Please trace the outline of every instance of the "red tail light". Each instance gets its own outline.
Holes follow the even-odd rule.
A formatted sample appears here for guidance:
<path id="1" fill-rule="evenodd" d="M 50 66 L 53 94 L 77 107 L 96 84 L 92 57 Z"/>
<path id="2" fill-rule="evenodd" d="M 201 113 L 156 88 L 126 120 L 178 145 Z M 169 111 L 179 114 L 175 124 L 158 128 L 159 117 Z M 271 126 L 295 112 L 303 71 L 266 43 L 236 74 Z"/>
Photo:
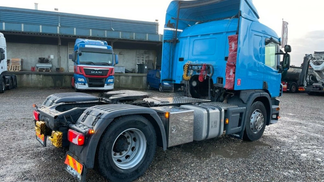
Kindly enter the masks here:
<path id="1" fill-rule="evenodd" d="M 35 109 L 33 112 L 34 118 L 36 121 L 39 121 L 39 111 L 38 113 Z"/>
<path id="2" fill-rule="evenodd" d="M 78 132 L 71 129 L 69 129 L 68 132 L 68 139 L 71 143 L 81 146 L 83 145 L 85 140 L 85 136 L 81 133 Z"/>

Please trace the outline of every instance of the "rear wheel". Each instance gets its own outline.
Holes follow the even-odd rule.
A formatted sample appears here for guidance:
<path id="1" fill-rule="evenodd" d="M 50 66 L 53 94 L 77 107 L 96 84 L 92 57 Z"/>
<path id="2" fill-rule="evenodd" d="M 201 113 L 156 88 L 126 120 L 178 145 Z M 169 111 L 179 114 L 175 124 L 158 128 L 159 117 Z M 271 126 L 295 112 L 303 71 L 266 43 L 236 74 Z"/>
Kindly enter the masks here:
<path id="1" fill-rule="evenodd" d="M 0 78 L 0 93 L 4 93 L 5 89 L 6 88 L 4 79 L 1 77 Z"/>
<path id="2" fill-rule="evenodd" d="M 292 83 L 289 90 L 291 93 L 296 93 L 298 89 L 297 88 L 297 84 L 296 83 Z"/>
<path id="3" fill-rule="evenodd" d="M 147 119 L 141 116 L 127 116 L 119 119 L 112 123 L 104 134 L 100 142 L 97 155 L 98 171 L 106 178 L 110 181 L 132 181 L 143 175 L 151 163 L 155 154 L 156 144 L 156 134 L 153 126 Z"/>
<path id="4" fill-rule="evenodd" d="M 267 115 L 265 107 L 263 103 L 259 101 L 257 101 L 252 104 L 247 114 L 248 114 L 245 130 L 244 134 L 243 139 L 247 141 L 254 141 L 260 139 L 263 134 L 264 130 L 265 130 L 266 122 Z"/>

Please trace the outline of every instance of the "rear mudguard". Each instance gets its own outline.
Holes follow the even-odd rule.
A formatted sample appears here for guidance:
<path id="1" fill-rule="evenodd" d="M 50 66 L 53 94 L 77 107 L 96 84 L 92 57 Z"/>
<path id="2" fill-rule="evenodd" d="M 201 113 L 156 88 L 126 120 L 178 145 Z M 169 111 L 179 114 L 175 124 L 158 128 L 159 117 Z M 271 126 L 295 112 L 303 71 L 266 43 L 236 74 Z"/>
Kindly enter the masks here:
<path id="1" fill-rule="evenodd" d="M 157 134 L 157 138 L 161 140 L 156 142 L 161 144 L 164 150 L 166 150 L 167 146 L 166 134 L 163 123 L 157 113 L 152 109 L 145 107 L 123 104 L 111 104 L 107 105 L 99 105 L 91 107 L 85 110 L 78 120 L 76 124 L 70 125 L 70 128 L 78 131 L 83 133 L 88 132 L 89 128 L 93 128 L 96 132 L 92 135 L 87 137 L 84 146 L 78 146 L 71 143 L 69 147 L 69 151 L 81 162 L 88 168 L 93 168 L 95 163 L 96 151 L 102 135 L 113 121 L 117 118 L 124 116 L 137 115 L 141 115 L 145 117 L 152 123 L 155 128 Z"/>

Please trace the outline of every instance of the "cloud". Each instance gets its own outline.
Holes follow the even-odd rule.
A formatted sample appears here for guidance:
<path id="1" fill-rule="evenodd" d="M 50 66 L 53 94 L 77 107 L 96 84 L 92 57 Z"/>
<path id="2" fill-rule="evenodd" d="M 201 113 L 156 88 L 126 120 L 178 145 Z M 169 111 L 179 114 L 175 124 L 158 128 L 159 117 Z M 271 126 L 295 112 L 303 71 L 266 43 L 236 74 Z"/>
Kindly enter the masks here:
<path id="1" fill-rule="evenodd" d="M 316 31 L 311 31 L 306 34 L 302 37 L 295 39 L 289 40 L 289 44 L 292 46 L 291 59 L 291 65 L 300 66 L 302 62 L 305 55 L 306 54 L 313 54 L 315 50 L 316 51 L 324 51 L 324 30 L 320 30 Z"/>

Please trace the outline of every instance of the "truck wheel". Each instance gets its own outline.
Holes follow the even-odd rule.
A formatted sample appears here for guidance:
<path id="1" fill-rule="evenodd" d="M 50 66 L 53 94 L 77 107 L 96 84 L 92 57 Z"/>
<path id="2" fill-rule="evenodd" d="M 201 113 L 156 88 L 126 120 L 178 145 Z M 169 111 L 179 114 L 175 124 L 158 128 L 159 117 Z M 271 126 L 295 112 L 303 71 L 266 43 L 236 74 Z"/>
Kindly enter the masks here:
<path id="1" fill-rule="evenodd" d="M 265 107 L 262 102 L 258 101 L 252 104 L 247 114 L 248 114 L 245 130 L 244 134 L 243 139 L 247 141 L 254 141 L 260 139 L 265 129 L 267 115 Z"/>
<path id="2" fill-rule="evenodd" d="M 132 181 L 143 175 L 153 160 L 156 148 L 156 134 L 153 126 L 148 120 L 141 116 L 128 116 L 117 119 L 108 129 L 104 134 L 99 145 L 97 159 L 98 169 L 101 174 L 110 181 Z"/>
<path id="3" fill-rule="evenodd" d="M 13 88 L 17 88 L 17 84 L 18 86 L 17 82 L 17 78 L 14 74 L 13 79 Z"/>
<path id="4" fill-rule="evenodd" d="M 13 82 L 11 78 L 9 78 L 9 85 L 7 86 L 7 90 L 11 90 L 13 87 Z"/>
<path id="5" fill-rule="evenodd" d="M 163 88 L 161 83 L 159 86 L 159 92 L 163 92 Z"/>
<path id="6" fill-rule="evenodd" d="M 74 84 L 74 88 L 75 92 L 79 92 L 79 88 L 78 90 L 75 83 Z"/>
<path id="7" fill-rule="evenodd" d="M 149 83 L 147 83 L 147 90 L 151 90 L 151 87 Z"/>
<path id="8" fill-rule="evenodd" d="M 5 84 L 4 79 L 0 77 L 0 93 L 4 93 L 6 87 Z"/>
<path id="9" fill-rule="evenodd" d="M 297 84 L 296 83 L 292 83 L 289 90 L 291 93 L 296 93 L 298 89 L 297 88 Z"/>

